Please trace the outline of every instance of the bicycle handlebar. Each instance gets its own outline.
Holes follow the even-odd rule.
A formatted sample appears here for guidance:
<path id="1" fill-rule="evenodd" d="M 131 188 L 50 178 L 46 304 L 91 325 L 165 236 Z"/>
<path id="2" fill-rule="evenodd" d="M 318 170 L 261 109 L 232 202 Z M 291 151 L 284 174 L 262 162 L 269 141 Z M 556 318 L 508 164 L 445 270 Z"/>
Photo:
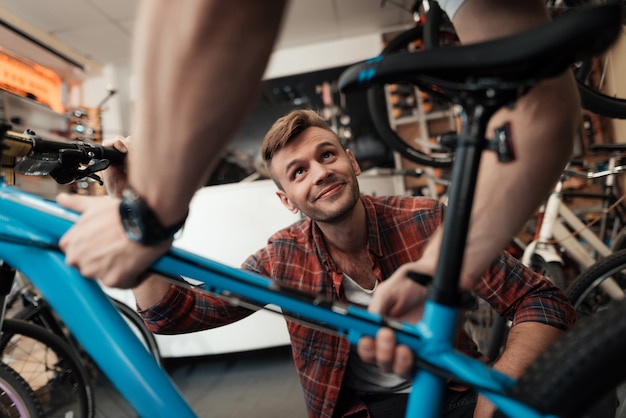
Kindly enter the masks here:
<path id="1" fill-rule="evenodd" d="M 111 147 L 107 147 L 97 144 L 91 144 L 80 141 L 69 142 L 46 140 L 41 138 L 31 131 L 27 131 L 22 134 L 10 131 L 10 125 L 0 124 L 0 130 L 2 134 L 0 138 L 0 149 L 3 159 L 3 167 L 11 169 L 19 173 L 32 176 L 43 176 L 48 175 L 55 179 L 59 184 L 66 184 L 88 177 L 103 185 L 102 180 L 94 173 L 106 169 L 110 164 L 123 165 L 127 155 Z"/>
<path id="2" fill-rule="evenodd" d="M 79 141 L 69 142 L 46 140 L 32 133 L 19 134 L 19 133 L 7 130 L 4 134 L 2 139 L 3 149 L 8 149 L 7 154 L 17 157 L 24 157 L 36 154 L 55 154 L 67 149 L 76 150 L 82 153 L 87 158 L 99 160 L 107 159 L 111 164 L 120 165 L 125 163 L 126 154 L 122 153 L 113 147 L 107 147 L 97 144 L 91 144 Z"/>

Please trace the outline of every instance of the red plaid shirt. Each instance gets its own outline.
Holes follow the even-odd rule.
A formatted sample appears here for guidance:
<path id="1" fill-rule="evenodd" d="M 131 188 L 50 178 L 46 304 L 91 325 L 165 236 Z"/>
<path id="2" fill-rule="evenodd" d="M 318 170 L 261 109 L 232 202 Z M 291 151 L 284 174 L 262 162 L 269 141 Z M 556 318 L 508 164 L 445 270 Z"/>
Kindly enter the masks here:
<path id="1" fill-rule="evenodd" d="M 403 264 L 420 258 L 428 239 L 442 222 L 444 206 L 431 199 L 404 196 L 386 197 L 361 196 L 366 209 L 368 226 L 368 245 L 373 271 L 381 282 Z M 268 245 L 247 259 L 242 267 L 301 290 L 345 301 L 342 286 L 343 273 L 336 267 L 326 248 L 319 228 L 309 219 L 305 219 L 274 234 L 268 241 Z M 365 406 L 357 397 L 345 390 L 340 392 L 351 345 L 346 340 L 287 320 L 294 361 L 303 387 L 306 404 L 311 417 L 355 416 L 368 417 Z M 503 253 L 483 276 L 476 288 L 476 294 L 487 301 L 497 312 L 510 318 L 514 324 L 531 321 L 547 324 L 566 330 L 575 322 L 575 313 L 564 294 L 549 282 L 525 268 L 511 256 Z M 207 329 L 231 323 L 251 314 L 247 309 L 234 307 L 221 300 L 172 286 L 169 292 L 158 305 L 141 312 L 148 325 L 153 332 L 174 334 Z M 462 329 L 457 340 L 457 348 L 474 357 L 479 357 L 476 346 Z"/>

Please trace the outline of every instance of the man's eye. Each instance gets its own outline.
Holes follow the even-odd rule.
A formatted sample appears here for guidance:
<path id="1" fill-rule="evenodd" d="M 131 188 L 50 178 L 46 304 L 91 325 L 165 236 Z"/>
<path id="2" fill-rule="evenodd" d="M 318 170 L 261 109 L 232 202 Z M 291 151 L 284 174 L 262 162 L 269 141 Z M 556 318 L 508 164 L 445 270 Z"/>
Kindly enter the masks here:
<path id="1" fill-rule="evenodd" d="M 295 178 L 299 176 L 304 173 L 304 169 L 303 168 L 299 168 L 293 171 L 293 177 Z"/>
<path id="2" fill-rule="evenodd" d="M 332 153 L 328 151 L 322 154 L 322 158 L 325 159 L 329 159 L 332 155 Z"/>

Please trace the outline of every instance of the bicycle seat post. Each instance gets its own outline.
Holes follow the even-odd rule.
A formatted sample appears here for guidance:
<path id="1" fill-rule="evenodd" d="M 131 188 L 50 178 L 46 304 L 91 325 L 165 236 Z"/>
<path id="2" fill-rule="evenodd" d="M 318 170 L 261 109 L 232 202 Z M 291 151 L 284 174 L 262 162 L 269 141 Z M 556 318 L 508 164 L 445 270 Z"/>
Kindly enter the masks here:
<path id="1" fill-rule="evenodd" d="M 468 229 L 481 154 L 486 147 L 487 142 L 485 135 L 488 121 L 497 109 L 493 106 L 472 102 L 463 105 L 463 110 L 461 114 L 461 131 L 458 141 L 451 177 L 447 215 L 444 220 L 444 232 L 438 264 L 433 282 L 430 299 L 448 305 L 456 305 L 458 301 L 458 279 L 461 269 L 461 262 L 465 247 L 465 241 Z"/>
<path id="2" fill-rule="evenodd" d="M 501 90 L 486 88 L 456 96 L 457 102 L 461 102 L 461 131 L 458 141 L 452 170 L 448 205 L 444 221 L 443 237 L 436 272 L 430 287 L 422 321 L 419 326 L 426 328 L 431 338 L 442 351 L 451 350 L 457 325 L 458 310 L 463 304 L 463 295 L 459 288 L 459 279 L 471 214 L 471 209 L 481 156 L 488 143 L 486 136 L 487 125 L 491 117 L 498 109 L 514 100 L 519 92 L 514 90 Z M 443 389 L 445 385 L 445 378 L 421 371 L 416 371 L 414 388 L 429 388 L 429 390 L 412 390 L 410 397 L 406 416 L 438 416 L 443 399 Z M 424 394 L 428 395 L 428 400 L 423 398 Z M 434 408 L 425 412 L 424 408 Z"/>

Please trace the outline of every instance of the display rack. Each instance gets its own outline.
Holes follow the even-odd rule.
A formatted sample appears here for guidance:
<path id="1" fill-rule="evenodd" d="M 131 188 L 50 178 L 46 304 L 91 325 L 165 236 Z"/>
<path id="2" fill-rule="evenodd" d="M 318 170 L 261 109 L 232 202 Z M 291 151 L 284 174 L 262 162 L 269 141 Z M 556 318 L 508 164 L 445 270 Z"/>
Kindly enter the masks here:
<path id="1" fill-rule="evenodd" d="M 390 127 L 397 132 L 398 136 L 408 143 L 412 142 L 427 150 L 431 145 L 431 138 L 437 135 L 456 130 L 457 126 L 454 109 L 451 105 L 437 103 L 425 95 L 418 89 L 414 87 L 415 106 L 404 108 L 406 112 L 399 117 L 394 117 L 394 107 L 390 85 L 385 85 L 385 93 Z M 422 178 L 399 177 L 395 179 L 394 187 L 397 194 L 406 194 L 418 189 L 425 189 L 425 194 L 435 198 L 440 195 L 438 186 L 429 175 Z M 402 157 L 398 152 L 394 152 L 395 168 L 400 170 L 420 168 L 428 172 L 433 176 L 438 177 L 441 173 L 430 167 L 421 166 Z"/>

